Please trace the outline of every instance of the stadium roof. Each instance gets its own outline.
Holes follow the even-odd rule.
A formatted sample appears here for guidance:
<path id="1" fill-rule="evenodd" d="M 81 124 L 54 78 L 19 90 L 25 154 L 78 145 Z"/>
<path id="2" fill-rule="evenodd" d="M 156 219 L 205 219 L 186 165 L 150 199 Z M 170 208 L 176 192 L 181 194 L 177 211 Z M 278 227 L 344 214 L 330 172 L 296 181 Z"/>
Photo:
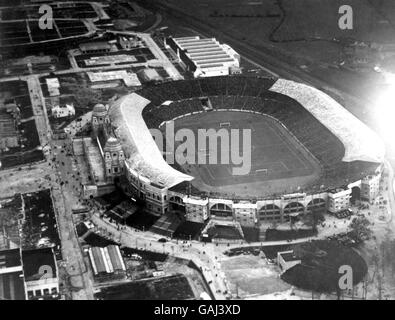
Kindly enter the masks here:
<path id="1" fill-rule="evenodd" d="M 121 142 L 125 153 L 127 167 L 135 171 L 140 175 L 147 178 L 153 183 L 165 188 L 169 188 L 183 181 L 189 181 L 194 178 L 184 174 L 170 167 L 164 159 L 143 119 L 142 114 L 143 109 L 150 103 L 150 101 L 134 93 L 122 97 L 118 100 L 110 107 L 109 114 L 112 124 L 115 128 L 115 133 Z"/>
<path id="2" fill-rule="evenodd" d="M 360 161 L 375 162 L 380 163 L 384 161 L 385 149 L 384 144 L 377 134 L 327 94 L 317 89 L 307 85 L 283 79 L 279 79 L 269 90 L 286 95 L 297 101 L 305 108 L 336 136 L 340 139 L 345 148 L 345 154 L 342 160 L 345 162 Z"/>
<path id="3" fill-rule="evenodd" d="M 187 38 L 172 38 L 175 44 L 183 51 L 187 54 L 189 58 L 193 63 L 199 67 L 207 67 L 210 63 L 214 62 L 218 63 L 214 66 L 220 66 L 224 64 L 237 61 L 238 60 L 227 51 L 224 47 L 224 45 L 220 44 L 215 38 L 201 39 L 198 35 L 194 38 L 189 37 Z"/>
<path id="4" fill-rule="evenodd" d="M 207 205 L 208 203 L 208 198 L 203 199 L 199 199 L 188 197 L 184 197 L 183 200 L 183 202 L 187 204 L 198 205 Z"/>

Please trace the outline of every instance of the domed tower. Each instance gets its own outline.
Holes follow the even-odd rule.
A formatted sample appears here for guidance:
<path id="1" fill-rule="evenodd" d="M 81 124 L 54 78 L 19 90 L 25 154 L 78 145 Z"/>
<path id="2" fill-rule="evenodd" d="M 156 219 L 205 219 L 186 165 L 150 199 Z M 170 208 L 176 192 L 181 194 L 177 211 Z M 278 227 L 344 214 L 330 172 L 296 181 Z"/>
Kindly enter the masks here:
<path id="1" fill-rule="evenodd" d="M 106 107 L 102 104 L 96 104 L 93 109 L 92 116 L 92 122 L 91 120 L 92 126 L 93 136 L 96 137 L 99 135 L 99 132 L 104 130 L 104 126 L 110 122 L 110 121 Z"/>
<path id="2" fill-rule="evenodd" d="M 110 136 L 107 141 L 103 150 L 104 154 L 104 159 L 106 176 L 108 181 L 113 181 L 114 177 L 121 176 L 124 172 L 124 162 L 125 158 L 121 143 L 116 137 Z"/>

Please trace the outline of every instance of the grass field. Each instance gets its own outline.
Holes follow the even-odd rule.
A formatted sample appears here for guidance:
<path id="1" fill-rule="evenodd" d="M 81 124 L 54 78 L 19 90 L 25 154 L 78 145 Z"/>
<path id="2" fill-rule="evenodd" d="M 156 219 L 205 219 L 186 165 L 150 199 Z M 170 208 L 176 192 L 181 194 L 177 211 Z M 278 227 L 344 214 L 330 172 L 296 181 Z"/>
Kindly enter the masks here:
<path id="1" fill-rule="evenodd" d="M 242 175 L 233 175 L 233 169 L 241 166 L 232 164 L 231 156 L 229 164 L 221 164 L 221 144 L 219 138 L 216 151 L 207 142 L 207 150 L 200 150 L 196 144 L 196 162 L 199 153 L 204 153 L 208 159 L 211 152 L 217 152 L 218 164 L 186 164 L 181 167 L 185 172 L 195 177 L 196 187 L 206 189 L 206 191 L 217 191 L 241 194 L 245 193 L 249 195 L 261 195 L 267 192 L 285 191 L 301 186 L 315 178 L 319 172 L 319 166 L 316 161 L 296 139 L 292 137 L 290 133 L 276 121 L 269 117 L 245 112 L 227 111 L 215 111 L 185 117 L 175 121 L 175 129 L 190 128 L 194 132 L 196 138 L 198 129 L 214 129 L 218 132 L 221 123 L 230 122 L 230 127 L 224 127 L 229 133 L 231 129 L 240 129 L 240 154 L 243 153 L 241 133 L 243 129 L 251 129 L 251 148 L 249 149 L 251 160 L 251 168 L 248 174 Z"/>

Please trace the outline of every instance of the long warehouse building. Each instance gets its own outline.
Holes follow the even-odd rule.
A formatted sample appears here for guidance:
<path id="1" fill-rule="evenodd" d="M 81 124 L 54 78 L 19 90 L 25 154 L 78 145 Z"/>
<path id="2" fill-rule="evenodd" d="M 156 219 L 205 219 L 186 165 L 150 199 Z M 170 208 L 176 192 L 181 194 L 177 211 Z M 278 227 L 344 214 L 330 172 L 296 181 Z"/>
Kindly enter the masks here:
<path id="1" fill-rule="evenodd" d="M 207 77 L 227 75 L 238 72 L 240 65 L 240 56 L 236 51 L 226 44 L 221 44 L 214 38 L 204 38 L 202 39 L 198 36 L 192 36 L 194 37 L 168 38 L 164 41 L 167 48 L 171 48 L 178 57 L 185 65 L 187 69 L 193 73 L 195 78 L 200 77 Z"/>

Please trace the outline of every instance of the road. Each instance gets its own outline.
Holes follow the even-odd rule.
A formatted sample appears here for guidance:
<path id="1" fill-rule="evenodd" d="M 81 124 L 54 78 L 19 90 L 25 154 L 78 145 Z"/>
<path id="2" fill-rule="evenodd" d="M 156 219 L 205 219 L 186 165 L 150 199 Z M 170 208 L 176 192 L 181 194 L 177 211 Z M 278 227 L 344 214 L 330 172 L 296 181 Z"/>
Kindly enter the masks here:
<path id="1" fill-rule="evenodd" d="M 387 159 L 385 162 L 385 167 L 388 171 L 388 189 L 389 205 L 391 213 L 390 218 L 390 222 L 392 225 L 394 231 L 395 229 L 395 221 L 394 217 L 395 209 L 395 185 L 394 172 L 393 168 Z"/>
<path id="2" fill-rule="evenodd" d="M 191 246 L 186 246 L 180 241 L 173 240 L 163 243 L 158 241 L 162 236 L 148 232 L 144 232 L 128 227 L 124 227 L 124 229 L 119 229 L 115 223 L 110 223 L 107 219 L 102 219 L 95 213 L 91 218 L 92 222 L 98 227 L 107 231 L 111 236 L 113 240 L 124 246 L 131 248 L 137 248 L 150 251 L 169 254 L 169 255 L 193 261 L 201 270 L 206 280 L 209 284 L 210 288 L 216 299 L 224 300 L 229 291 L 226 285 L 226 281 L 215 258 L 219 255 L 215 251 L 214 246 L 199 242 L 193 242 Z"/>
<path id="3" fill-rule="evenodd" d="M 89 271 L 85 264 L 73 223 L 72 205 L 79 203 L 79 191 L 81 188 L 76 179 L 70 179 L 70 172 L 76 170 L 73 162 L 73 158 L 67 155 L 71 149 L 71 142 L 68 140 L 53 140 L 52 137 L 44 99 L 39 80 L 37 74 L 27 77 L 28 87 L 41 145 L 49 147 L 50 152 L 46 155 L 47 161 L 35 170 L 42 170 L 45 166 L 45 171 L 36 172 L 35 179 L 43 179 L 42 175 L 45 175 L 46 185 L 51 188 L 59 234 L 61 240 L 62 254 L 70 281 L 73 299 L 79 299 L 88 300 L 93 299 L 92 283 Z M 25 176 L 19 182 L 24 182 Z M 61 181 L 67 181 L 63 185 Z"/>

